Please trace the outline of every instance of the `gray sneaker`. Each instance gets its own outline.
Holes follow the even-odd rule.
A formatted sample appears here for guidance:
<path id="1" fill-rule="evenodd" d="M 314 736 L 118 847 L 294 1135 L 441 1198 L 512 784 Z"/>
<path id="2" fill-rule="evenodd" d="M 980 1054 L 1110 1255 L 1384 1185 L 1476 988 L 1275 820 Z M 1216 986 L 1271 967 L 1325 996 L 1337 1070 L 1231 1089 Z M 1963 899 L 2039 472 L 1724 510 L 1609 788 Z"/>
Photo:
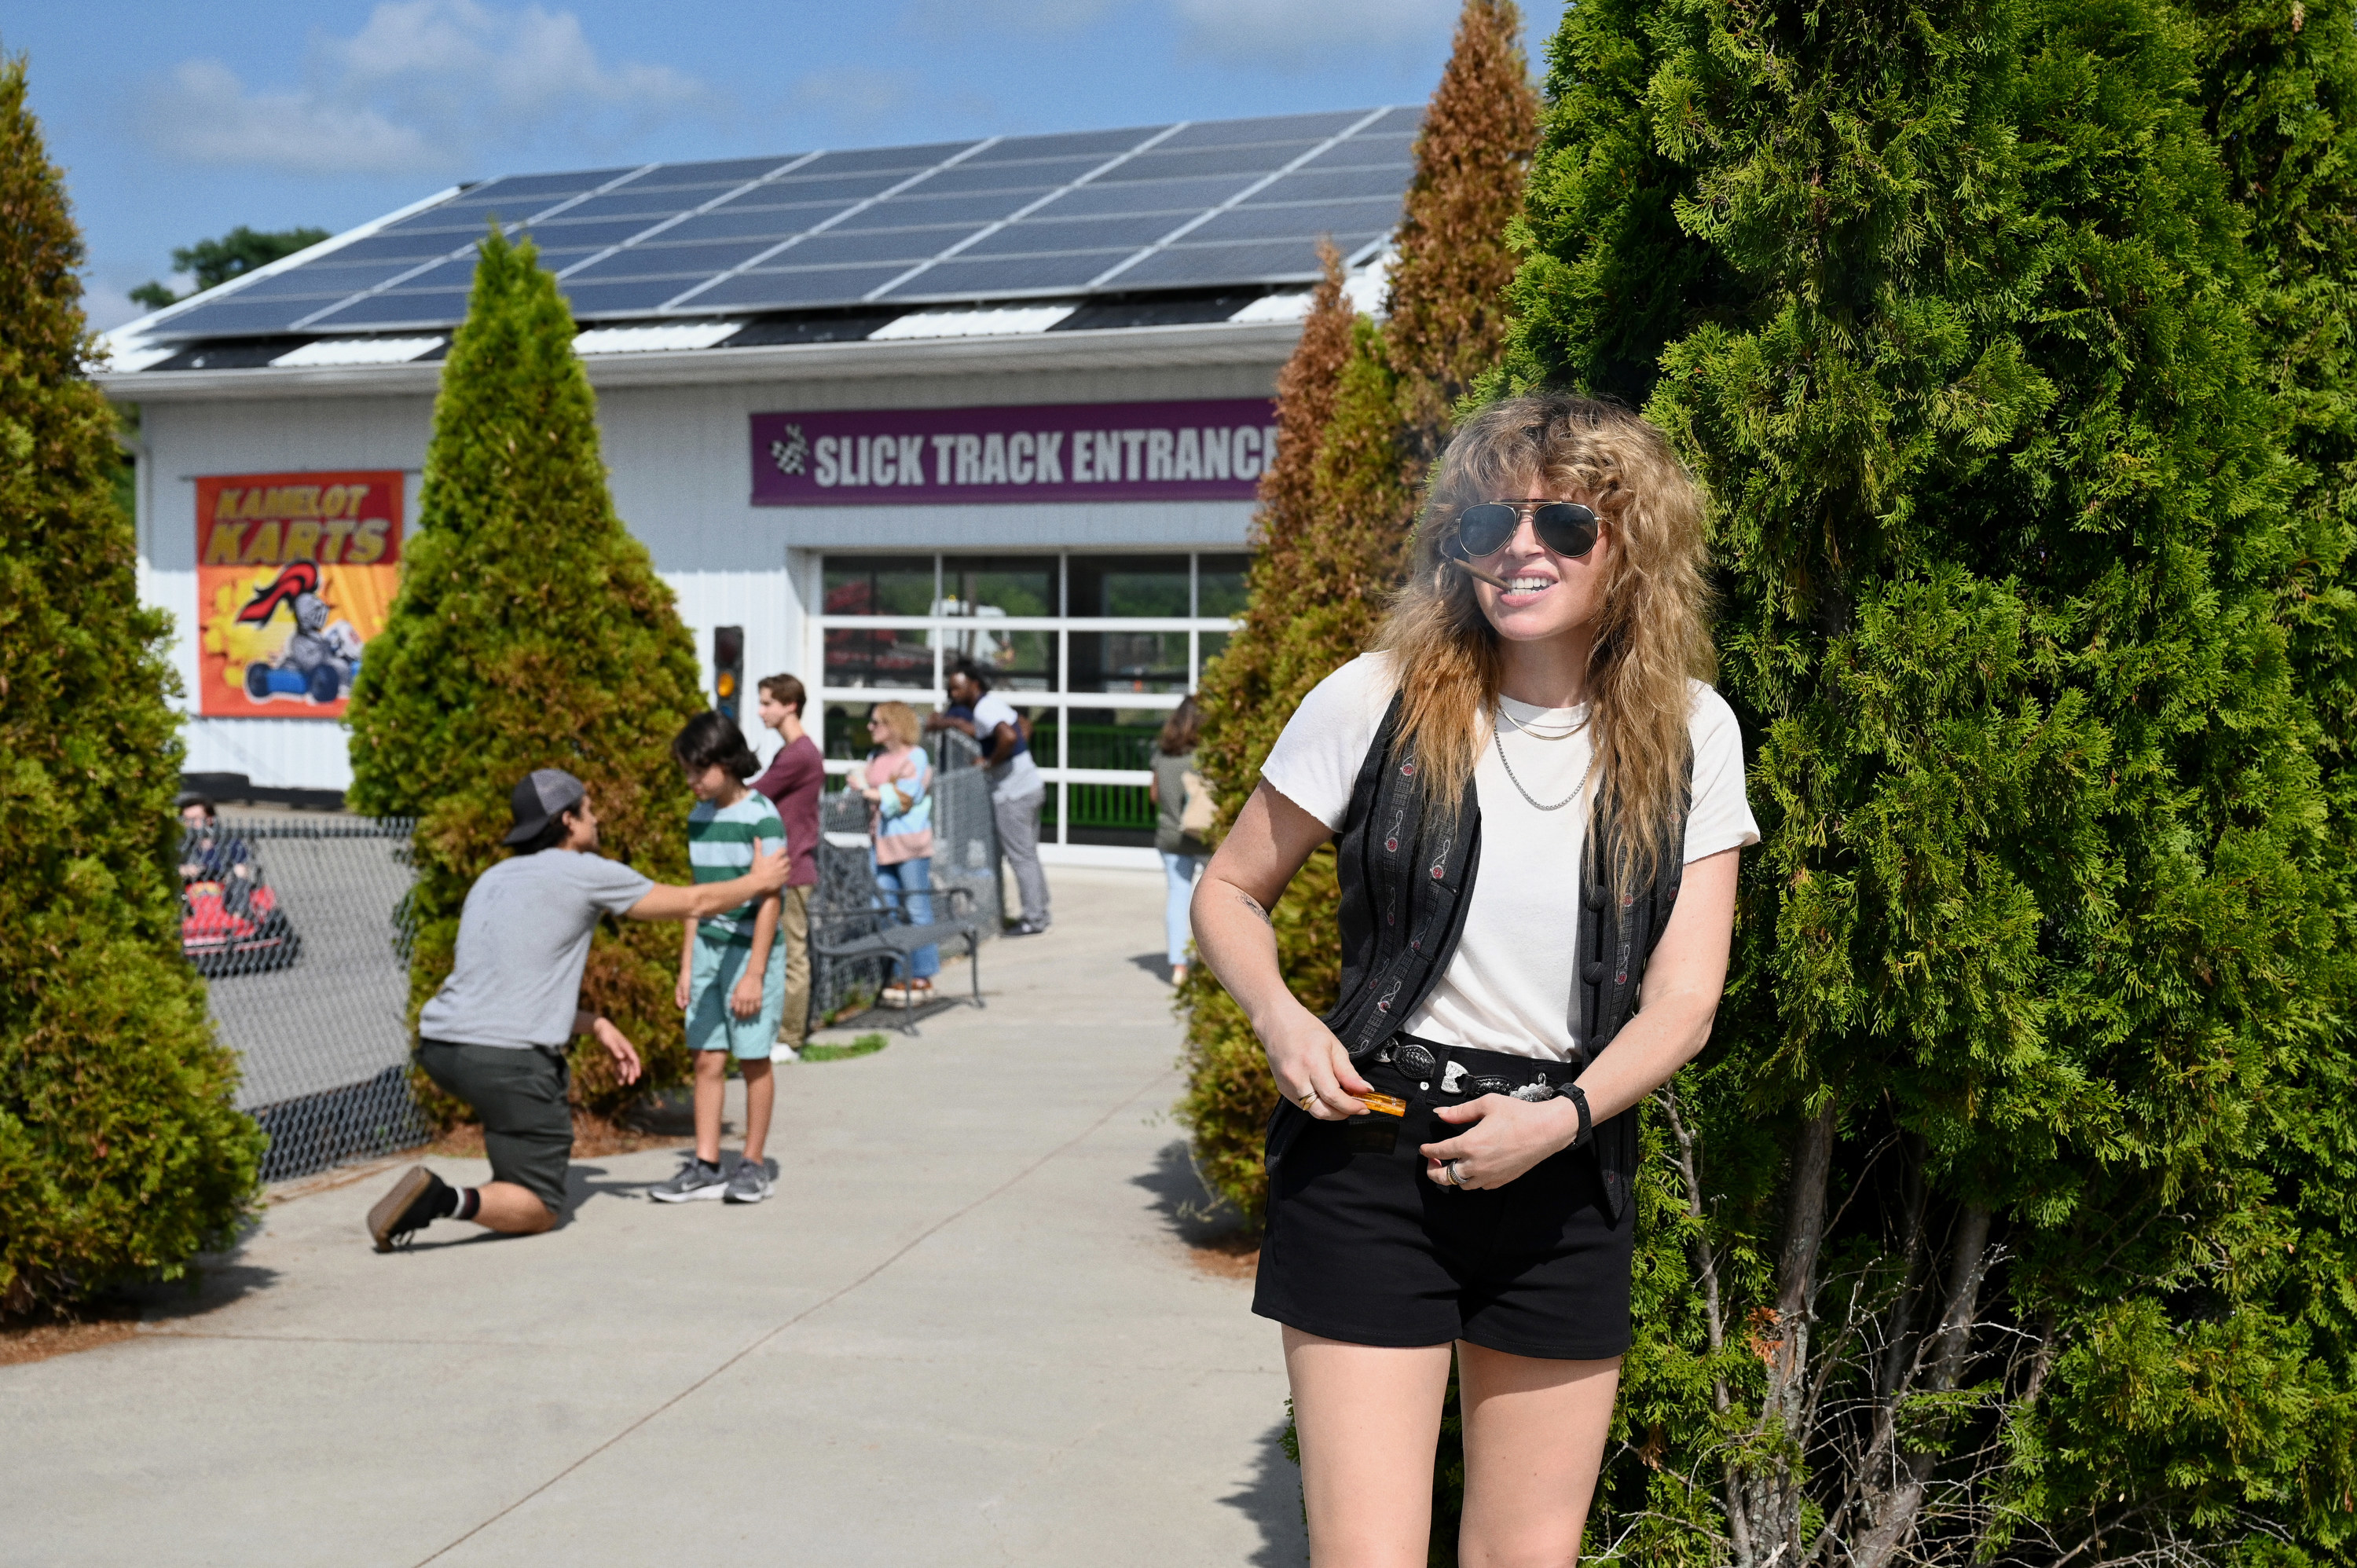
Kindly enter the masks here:
<path id="1" fill-rule="evenodd" d="M 765 1163 L 741 1158 L 726 1184 L 725 1197 L 728 1203 L 758 1203 L 772 1194 L 773 1185 L 767 1173 Z"/>
<path id="2" fill-rule="evenodd" d="M 706 1165 L 692 1156 L 684 1161 L 673 1177 L 651 1188 L 648 1195 L 656 1201 L 676 1203 L 702 1199 L 720 1199 L 729 1189 L 728 1180 L 718 1165 Z"/>

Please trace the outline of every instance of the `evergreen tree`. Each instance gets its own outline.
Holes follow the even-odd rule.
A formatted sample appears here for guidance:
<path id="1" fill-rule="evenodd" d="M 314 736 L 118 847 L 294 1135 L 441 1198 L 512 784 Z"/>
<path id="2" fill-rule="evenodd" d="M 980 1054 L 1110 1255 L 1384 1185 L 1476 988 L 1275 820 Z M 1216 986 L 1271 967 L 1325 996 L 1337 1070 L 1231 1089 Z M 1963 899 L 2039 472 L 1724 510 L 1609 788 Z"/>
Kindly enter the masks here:
<path id="1" fill-rule="evenodd" d="M 1530 186 L 1506 388 L 1549 379 L 1644 403 L 1714 492 L 1727 688 L 1756 753 L 1750 789 L 1767 842 L 1747 857 L 1734 976 L 1711 1052 L 1650 1107 L 1637 1342 L 1625 1366 L 1621 1432 L 1590 1539 L 1662 1563 L 2303 1562 L 2345 1555 L 2353 1460 L 2343 1317 L 2298 1310 L 2303 1253 L 2339 1245 L 2287 1181 L 2276 1104 L 2339 1048 L 2336 889 L 2288 615 L 2317 532 L 2266 351 L 2266 288 L 2199 92 L 2214 38 L 2162 0 L 1971 0 L 1953 6 L 1596 0 L 1569 11 L 1555 41 L 1549 127 Z M 2351 1111 L 2307 1098 L 2341 1149 Z"/>
<path id="2" fill-rule="evenodd" d="M 27 100 L 22 57 L 0 62 L 0 1311 L 60 1304 L 112 1279 L 153 1271 L 173 1274 L 242 1215 L 254 1188 L 264 1138 L 232 1106 L 237 1062 L 212 1039 L 203 985 L 179 953 L 177 794 L 181 751 L 167 698 L 177 688 L 162 650 L 169 618 L 138 605 L 133 522 L 115 506 L 116 416 L 82 369 L 97 354 L 80 306 L 82 245 Z"/>
<path id="3" fill-rule="evenodd" d="M 356 808 L 416 817 L 418 932 L 412 969 L 412 1015 L 448 976 L 462 902 L 475 877 L 503 856 L 512 785 L 534 768 L 560 766 L 583 779 L 600 821 L 602 852 L 666 882 L 685 881 L 685 814 L 692 801 L 667 749 L 673 736 L 703 703 L 693 645 L 646 551 L 616 516 L 607 487 L 590 384 L 570 345 L 576 329 L 553 276 L 537 265 L 533 245 L 511 246 L 496 230 L 482 244 L 468 312 L 445 364 L 426 460 L 419 535 L 408 544 L 401 589 L 356 684 L 350 712 Z M 640 1048 L 651 1086 L 682 1080 L 688 1068 L 680 1016 L 672 1004 L 678 937 L 671 927 L 611 923 L 594 939 L 584 990 Z M 603 1050 L 583 1047 L 572 1060 L 577 1093 L 590 1108 L 610 1112 L 628 1101 Z"/>
<path id="4" fill-rule="evenodd" d="M 1449 409 L 1496 358 L 1505 326 L 1501 294 L 1515 269 L 1503 240 L 1537 132 L 1537 99 L 1520 45 L 1521 18 L 1510 0 L 1467 0 L 1447 66 L 1422 123 L 1381 326 L 1351 318 L 1332 261 L 1295 355 L 1279 381 L 1280 458 L 1265 483 L 1244 623 L 1202 681 L 1201 766 L 1218 790 L 1223 826 L 1256 784 L 1260 765 L 1300 701 L 1319 681 L 1371 646 L 1400 575 L 1428 469 L 1447 443 Z M 1275 1086 L 1249 1023 L 1208 972 L 1195 970 L 1187 983 L 1189 1089 L 1179 1112 L 1192 1131 L 1198 1165 L 1212 1187 L 1256 1220 L 1265 1197 L 1261 1146 Z M 1321 1013 L 1335 1003 L 1340 969 L 1333 855 L 1322 848 L 1297 877 L 1273 916 L 1282 968 L 1297 997 Z"/>

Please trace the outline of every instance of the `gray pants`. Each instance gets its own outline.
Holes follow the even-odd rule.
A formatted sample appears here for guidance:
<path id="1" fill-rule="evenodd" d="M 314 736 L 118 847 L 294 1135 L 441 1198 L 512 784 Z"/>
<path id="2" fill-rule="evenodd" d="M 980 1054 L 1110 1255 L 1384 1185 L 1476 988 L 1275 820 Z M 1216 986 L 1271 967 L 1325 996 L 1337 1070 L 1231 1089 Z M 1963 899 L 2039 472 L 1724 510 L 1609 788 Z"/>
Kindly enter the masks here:
<path id="1" fill-rule="evenodd" d="M 993 800 L 993 811 L 1002 851 L 1012 870 L 1020 897 L 1024 920 L 1043 928 L 1050 921 L 1047 883 L 1039 858 L 1039 830 L 1044 790 L 1008 800 Z"/>

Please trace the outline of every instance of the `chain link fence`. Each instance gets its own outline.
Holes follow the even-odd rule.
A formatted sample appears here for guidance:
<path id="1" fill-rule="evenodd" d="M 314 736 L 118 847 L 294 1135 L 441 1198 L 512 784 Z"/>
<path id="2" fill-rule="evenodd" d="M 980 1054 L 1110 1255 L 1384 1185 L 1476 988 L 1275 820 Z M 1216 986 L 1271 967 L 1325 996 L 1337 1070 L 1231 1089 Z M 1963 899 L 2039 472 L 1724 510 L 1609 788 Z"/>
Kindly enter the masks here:
<path id="1" fill-rule="evenodd" d="M 1003 924 L 999 846 L 986 772 L 974 765 L 981 751 L 971 738 L 953 730 L 929 736 L 926 747 L 934 768 L 931 885 L 938 891 L 963 886 L 972 895 L 973 904 L 960 908 L 981 922 L 985 940 L 998 933 Z M 845 940 L 871 933 L 899 918 L 877 894 L 869 833 L 869 805 L 856 792 L 843 789 L 822 798 L 819 880 L 812 898 L 813 924 L 823 925 L 830 940 Z M 836 959 L 813 954 L 813 1021 L 825 1020 L 873 999 L 888 978 L 889 964 L 882 959 Z M 936 901 L 936 918 L 949 915 L 950 900 Z"/>
<path id="2" fill-rule="evenodd" d="M 210 835 L 193 835 L 183 843 L 183 945 L 192 963 L 207 976 L 216 1035 L 240 1054 L 243 1076 L 237 1101 L 271 1135 L 261 1175 L 274 1181 L 424 1143 L 429 1135 L 409 1090 L 406 1022 L 413 878 L 410 821 L 223 812 Z"/>

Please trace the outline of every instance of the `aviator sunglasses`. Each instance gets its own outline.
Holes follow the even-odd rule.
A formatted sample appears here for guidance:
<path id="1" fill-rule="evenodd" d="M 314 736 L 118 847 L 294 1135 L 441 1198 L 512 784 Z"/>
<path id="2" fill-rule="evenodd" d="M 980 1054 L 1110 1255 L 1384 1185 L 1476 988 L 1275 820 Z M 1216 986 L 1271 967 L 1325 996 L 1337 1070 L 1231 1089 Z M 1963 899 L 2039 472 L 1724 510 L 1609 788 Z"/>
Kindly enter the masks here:
<path id="1" fill-rule="evenodd" d="M 1594 547 L 1598 520 L 1594 510 L 1579 503 L 1532 499 L 1516 501 L 1501 500 L 1468 506 L 1458 515 L 1456 528 L 1445 550 L 1451 558 L 1461 561 L 1491 555 L 1512 542 L 1523 515 L 1531 516 L 1537 538 L 1549 550 L 1564 557 L 1583 558 Z"/>

